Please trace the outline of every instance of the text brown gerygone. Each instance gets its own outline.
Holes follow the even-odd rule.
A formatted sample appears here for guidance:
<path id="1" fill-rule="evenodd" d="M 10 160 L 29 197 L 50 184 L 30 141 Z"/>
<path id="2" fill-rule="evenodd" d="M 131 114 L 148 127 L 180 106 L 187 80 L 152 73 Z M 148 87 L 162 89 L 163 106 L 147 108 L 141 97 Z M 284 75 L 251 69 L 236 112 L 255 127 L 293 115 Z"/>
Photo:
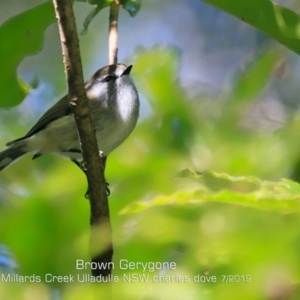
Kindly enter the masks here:
<path id="1" fill-rule="evenodd" d="M 95 130 L 99 150 L 106 156 L 123 142 L 129 135 L 136 125 L 139 113 L 139 98 L 137 90 L 130 76 L 131 66 L 127 66 L 123 64 L 105 66 L 97 71 L 85 84 L 88 101 Z M 69 158 L 78 165 L 82 158 L 76 125 L 71 109 L 68 96 L 65 96 L 47 111 L 37 122 L 25 136 L 7 143 L 7 148 L 0 153 L 0 169 L 1 171 L 17 159 L 28 153 L 33 153 L 33 159 L 37 158 L 44 154 L 51 153 L 58 154 Z"/>

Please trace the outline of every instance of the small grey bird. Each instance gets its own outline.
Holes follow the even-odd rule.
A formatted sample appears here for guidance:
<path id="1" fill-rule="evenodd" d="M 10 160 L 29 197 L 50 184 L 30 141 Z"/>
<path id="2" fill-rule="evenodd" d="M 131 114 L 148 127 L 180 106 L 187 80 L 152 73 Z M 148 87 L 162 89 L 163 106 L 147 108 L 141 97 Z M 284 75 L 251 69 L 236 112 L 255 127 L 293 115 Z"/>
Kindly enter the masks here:
<path id="1" fill-rule="evenodd" d="M 86 82 L 85 86 L 93 121 L 95 127 L 99 150 L 106 156 L 123 142 L 129 135 L 136 125 L 139 113 L 139 98 L 137 90 L 130 76 L 129 77 L 132 66 L 127 66 L 123 64 L 106 66 L 99 70 Z M 75 121 L 70 108 L 68 96 L 65 96 L 47 111 L 37 122 L 25 136 L 5 144 L 9 147 L 0 152 L 0 170 L 2 170 L 22 156 L 28 153 L 33 152 L 33 160 L 47 153 L 55 153 L 69 158 L 78 165 L 82 158 Z"/>

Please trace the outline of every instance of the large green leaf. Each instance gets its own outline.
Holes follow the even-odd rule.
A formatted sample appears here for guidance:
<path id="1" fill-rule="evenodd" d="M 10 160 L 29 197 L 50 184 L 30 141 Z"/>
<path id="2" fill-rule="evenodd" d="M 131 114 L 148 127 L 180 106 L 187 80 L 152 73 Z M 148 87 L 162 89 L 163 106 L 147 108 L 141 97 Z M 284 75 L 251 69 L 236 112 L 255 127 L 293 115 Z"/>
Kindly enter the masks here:
<path id="1" fill-rule="evenodd" d="M 17 75 L 17 68 L 20 63 L 26 56 L 34 54 L 41 50 L 43 43 L 43 36 L 46 28 L 55 21 L 54 9 L 51 2 L 46 2 L 9 19 L 0 26 L 0 63 L 1 67 L 0 80 L 1 91 L 0 106 L 3 107 L 9 107 L 17 105 L 21 102 L 28 91 L 28 87 Z"/>
<path id="2" fill-rule="evenodd" d="M 300 40 L 299 42 L 300 32 L 299 28 L 300 22 L 300 18 L 298 14 L 286 8 L 280 6 L 268 0 L 240 0 L 236 1 L 230 0 L 203 0 L 203 1 L 216 7 L 232 15 L 258 29 L 270 36 L 296 53 L 300 54 Z"/>

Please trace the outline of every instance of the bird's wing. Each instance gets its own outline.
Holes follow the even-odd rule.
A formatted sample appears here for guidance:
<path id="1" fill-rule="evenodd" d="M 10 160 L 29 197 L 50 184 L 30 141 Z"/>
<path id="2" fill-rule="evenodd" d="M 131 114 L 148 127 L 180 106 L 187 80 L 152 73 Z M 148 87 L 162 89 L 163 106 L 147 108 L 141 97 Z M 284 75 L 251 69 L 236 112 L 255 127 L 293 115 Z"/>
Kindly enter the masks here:
<path id="1" fill-rule="evenodd" d="M 51 122 L 62 117 L 66 116 L 71 114 L 71 109 L 69 103 L 69 99 L 67 95 L 66 95 L 53 106 L 48 110 L 42 116 L 37 122 L 30 130 L 25 136 L 7 143 L 7 147 L 14 143 L 21 140 L 25 139 L 35 134 L 41 130 L 45 127 Z"/>

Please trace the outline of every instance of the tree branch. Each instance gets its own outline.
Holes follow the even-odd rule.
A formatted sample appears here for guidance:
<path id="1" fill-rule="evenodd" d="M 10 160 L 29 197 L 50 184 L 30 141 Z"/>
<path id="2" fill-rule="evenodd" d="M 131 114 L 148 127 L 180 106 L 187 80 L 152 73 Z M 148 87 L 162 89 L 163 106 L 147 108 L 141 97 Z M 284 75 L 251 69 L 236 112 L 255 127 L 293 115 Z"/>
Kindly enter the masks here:
<path id="1" fill-rule="evenodd" d="M 109 53 L 108 58 L 108 65 L 117 64 L 118 58 L 118 24 L 119 6 L 119 2 L 120 1 L 116 0 L 110 5 L 109 25 L 109 29 L 108 46 L 109 46 L 108 53 Z"/>
<path id="2" fill-rule="evenodd" d="M 92 228 L 91 233 L 90 248 L 93 262 L 97 262 L 108 263 L 107 266 L 111 266 L 112 256 L 113 252 L 111 238 L 111 228 L 109 214 L 109 210 L 106 192 L 106 184 L 104 176 L 105 160 L 99 153 L 95 132 L 89 108 L 83 79 L 82 68 L 77 32 L 72 5 L 70 0 L 53 0 L 56 15 L 58 23 L 66 74 L 70 104 L 76 123 L 84 162 L 87 170 L 86 173 L 88 184 L 91 214 L 91 224 Z M 109 276 L 112 268 L 108 267 L 91 271 L 94 276 Z M 105 252 L 99 255 L 100 249 L 99 245 L 104 240 L 106 239 Z M 106 225 L 105 236 L 101 235 L 100 228 L 104 224 Z"/>

